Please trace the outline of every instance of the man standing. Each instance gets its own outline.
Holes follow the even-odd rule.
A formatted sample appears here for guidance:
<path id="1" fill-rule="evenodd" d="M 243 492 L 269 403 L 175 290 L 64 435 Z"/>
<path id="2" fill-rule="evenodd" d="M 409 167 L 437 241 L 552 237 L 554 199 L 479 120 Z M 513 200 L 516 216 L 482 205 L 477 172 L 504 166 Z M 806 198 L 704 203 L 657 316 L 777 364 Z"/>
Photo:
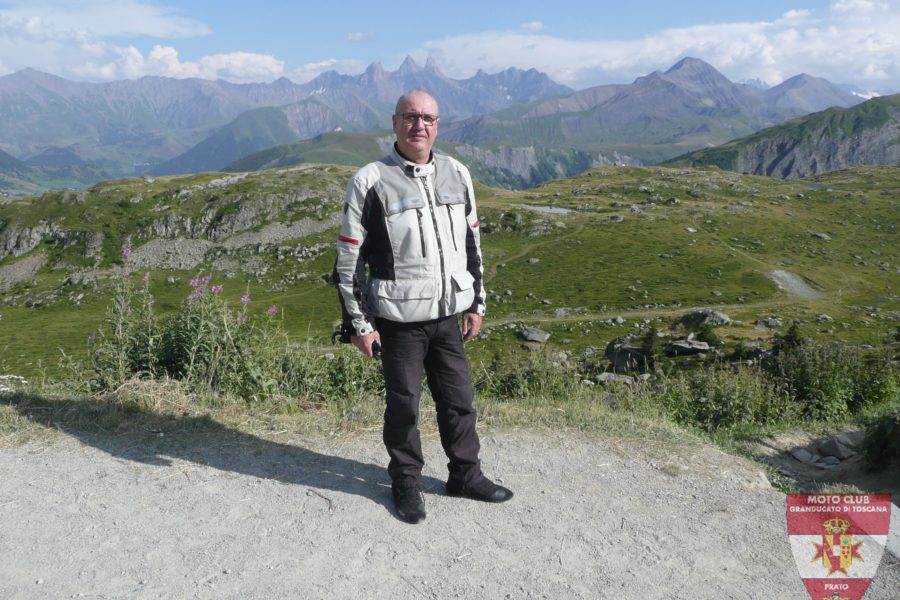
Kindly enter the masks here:
<path id="1" fill-rule="evenodd" d="M 424 520 L 426 512 L 419 480 L 424 463 L 417 424 L 423 369 L 434 401 L 442 446 L 448 458 L 447 494 L 491 502 L 505 502 L 513 492 L 491 481 L 481 473 L 472 386 L 463 343 L 478 335 L 485 310 L 479 228 L 471 179 L 468 169 L 450 156 L 432 153 L 440 117 L 436 100 L 424 90 L 412 90 L 399 98 L 392 120 L 396 141 L 391 154 L 360 169 L 350 180 L 344 201 L 335 272 L 343 318 L 342 331 L 350 334 L 352 343 L 369 358 L 381 352 L 386 388 L 386 403 L 383 437 L 390 459 L 388 467 L 397 514 L 412 524 Z M 455 315 L 462 312 L 462 332 Z"/>

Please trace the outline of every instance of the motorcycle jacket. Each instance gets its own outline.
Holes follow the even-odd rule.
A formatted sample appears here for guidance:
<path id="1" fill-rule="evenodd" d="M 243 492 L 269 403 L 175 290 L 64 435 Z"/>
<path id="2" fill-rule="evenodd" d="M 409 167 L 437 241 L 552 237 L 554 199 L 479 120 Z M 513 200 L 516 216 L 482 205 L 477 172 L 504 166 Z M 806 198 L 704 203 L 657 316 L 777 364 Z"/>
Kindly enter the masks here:
<path id="1" fill-rule="evenodd" d="M 360 169 L 349 181 L 343 206 L 334 277 L 341 303 L 344 332 L 360 336 L 373 332 L 374 317 L 404 322 L 426 321 L 465 311 L 485 315 L 485 300 L 479 227 L 471 178 L 467 168 L 450 156 L 434 153 L 427 164 L 412 163 L 401 156 L 395 147 L 391 154 Z"/>

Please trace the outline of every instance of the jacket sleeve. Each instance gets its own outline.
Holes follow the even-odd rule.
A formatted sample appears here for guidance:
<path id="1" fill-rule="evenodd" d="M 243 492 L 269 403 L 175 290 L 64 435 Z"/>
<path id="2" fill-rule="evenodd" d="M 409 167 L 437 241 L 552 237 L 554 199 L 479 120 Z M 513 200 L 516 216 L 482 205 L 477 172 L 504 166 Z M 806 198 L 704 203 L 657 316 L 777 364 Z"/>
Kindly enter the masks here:
<path id="1" fill-rule="evenodd" d="M 477 214 L 474 190 L 470 174 L 467 169 L 463 169 L 463 173 L 466 184 L 467 199 L 466 204 L 466 218 L 467 224 L 466 243 L 467 269 L 474 279 L 473 287 L 475 295 L 472 305 L 464 311 L 484 316 L 486 309 L 486 295 L 483 285 L 483 265 L 480 238 L 480 224 Z"/>
<path id="2" fill-rule="evenodd" d="M 367 187 L 363 177 L 358 173 L 349 181 L 342 209 L 341 224 L 337 242 L 337 255 L 334 276 L 342 311 L 342 328 L 360 336 L 373 332 L 374 328 L 364 311 L 365 304 L 364 297 L 368 279 L 366 268 L 364 245 L 367 233 L 363 218 L 365 203 L 367 199 Z"/>

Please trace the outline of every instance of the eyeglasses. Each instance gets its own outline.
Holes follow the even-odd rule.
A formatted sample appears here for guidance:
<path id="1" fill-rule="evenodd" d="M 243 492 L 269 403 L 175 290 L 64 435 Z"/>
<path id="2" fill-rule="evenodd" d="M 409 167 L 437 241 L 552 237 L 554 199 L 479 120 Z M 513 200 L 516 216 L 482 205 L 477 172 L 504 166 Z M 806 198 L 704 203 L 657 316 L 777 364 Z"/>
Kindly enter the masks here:
<path id="1" fill-rule="evenodd" d="M 405 112 L 398 115 L 406 125 L 415 125 L 417 121 L 421 118 L 425 126 L 432 126 L 436 124 L 439 119 L 439 115 L 413 113 L 409 112 Z"/>

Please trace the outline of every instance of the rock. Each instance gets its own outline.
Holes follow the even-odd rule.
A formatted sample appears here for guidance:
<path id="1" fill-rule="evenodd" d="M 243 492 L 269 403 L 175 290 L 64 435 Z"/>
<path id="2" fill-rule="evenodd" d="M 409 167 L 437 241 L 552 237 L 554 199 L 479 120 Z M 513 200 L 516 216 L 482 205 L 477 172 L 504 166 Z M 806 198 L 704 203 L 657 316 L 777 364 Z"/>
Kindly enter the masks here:
<path id="1" fill-rule="evenodd" d="M 686 340 L 675 340 L 666 344 L 664 351 L 669 356 L 681 356 L 694 355 L 707 352 L 710 350 L 709 344 L 701 341 L 684 339 Z"/>
<path id="2" fill-rule="evenodd" d="M 857 448 L 861 445 L 865 438 L 865 431 L 855 431 L 853 432 L 841 432 L 832 436 L 837 442 L 849 448 Z"/>
<path id="3" fill-rule="evenodd" d="M 675 205 L 680 203 L 680 200 L 676 197 L 671 197 L 666 200 L 666 204 L 669 205 Z"/>
<path id="4" fill-rule="evenodd" d="M 570 315 L 571 309 L 563 307 L 562 307 L 560 308 L 555 309 L 554 313 L 555 317 L 560 318 Z"/>
<path id="5" fill-rule="evenodd" d="M 790 452 L 793 457 L 797 460 L 802 463 L 811 463 L 816 461 L 819 457 L 813 454 L 804 448 L 797 448 Z"/>
<path id="6" fill-rule="evenodd" d="M 551 305 L 552 303 L 552 301 L 548 299 L 545 299 L 541 300 L 541 303 L 545 305 Z"/>
<path id="7" fill-rule="evenodd" d="M 526 341 L 541 343 L 545 343 L 550 337 L 550 333 L 536 328 L 526 326 L 521 330 L 519 332 L 519 336 Z"/>
<path id="8" fill-rule="evenodd" d="M 604 372 L 597 376 L 597 381 L 604 384 L 615 383 L 619 383 L 631 386 L 635 383 L 634 378 L 626 375 L 622 375 L 608 372 Z"/>
<path id="9" fill-rule="evenodd" d="M 647 361 L 646 356 L 640 347 L 632 344 L 632 339 L 628 336 L 621 336 L 611 341 L 607 346 L 605 352 L 605 356 L 610 362 L 614 370 L 619 371 L 628 371 L 639 370 L 645 367 Z"/>
<path id="10" fill-rule="evenodd" d="M 540 259 L 536 258 L 529 258 L 528 261 L 529 264 L 534 264 L 538 263 Z"/>
<path id="11" fill-rule="evenodd" d="M 714 296 L 719 297 L 721 297 L 723 293 L 718 290 L 712 290 L 711 294 Z"/>
<path id="12" fill-rule="evenodd" d="M 706 325 L 714 327 L 731 324 L 731 318 L 726 314 L 721 312 L 708 309 L 700 309 L 689 313 L 677 320 L 672 326 L 673 329 L 680 325 L 686 329 L 691 331 L 695 331 Z"/>
<path id="13" fill-rule="evenodd" d="M 757 320 L 755 324 L 758 328 L 765 329 L 772 329 L 779 328 L 782 326 L 782 322 L 779 318 L 771 317 L 770 318 Z"/>
<path id="14" fill-rule="evenodd" d="M 621 325 L 625 323 L 625 319 L 620 316 L 616 316 L 615 318 L 614 316 L 613 322 L 618 325 Z"/>
<path id="15" fill-rule="evenodd" d="M 813 233 L 812 235 L 815 237 L 824 241 L 831 241 L 831 237 L 824 233 Z"/>
<path id="16" fill-rule="evenodd" d="M 833 456 L 825 456 L 815 463 L 815 465 L 821 468 L 827 468 L 836 466 L 840 464 L 841 460 Z"/>
<path id="17" fill-rule="evenodd" d="M 817 444 L 817 449 L 825 458 L 832 457 L 840 460 L 844 460 L 853 456 L 857 453 L 840 443 L 834 436 L 819 441 Z"/>
<path id="18" fill-rule="evenodd" d="M 821 314 L 816 317 L 816 321 L 820 323 L 825 322 L 832 322 L 834 319 L 830 316 L 826 314 L 822 313 L 824 314 Z"/>
<path id="19" fill-rule="evenodd" d="M 689 233 L 697 233 L 698 230 L 694 228 L 690 227 L 686 227 L 685 230 Z"/>

